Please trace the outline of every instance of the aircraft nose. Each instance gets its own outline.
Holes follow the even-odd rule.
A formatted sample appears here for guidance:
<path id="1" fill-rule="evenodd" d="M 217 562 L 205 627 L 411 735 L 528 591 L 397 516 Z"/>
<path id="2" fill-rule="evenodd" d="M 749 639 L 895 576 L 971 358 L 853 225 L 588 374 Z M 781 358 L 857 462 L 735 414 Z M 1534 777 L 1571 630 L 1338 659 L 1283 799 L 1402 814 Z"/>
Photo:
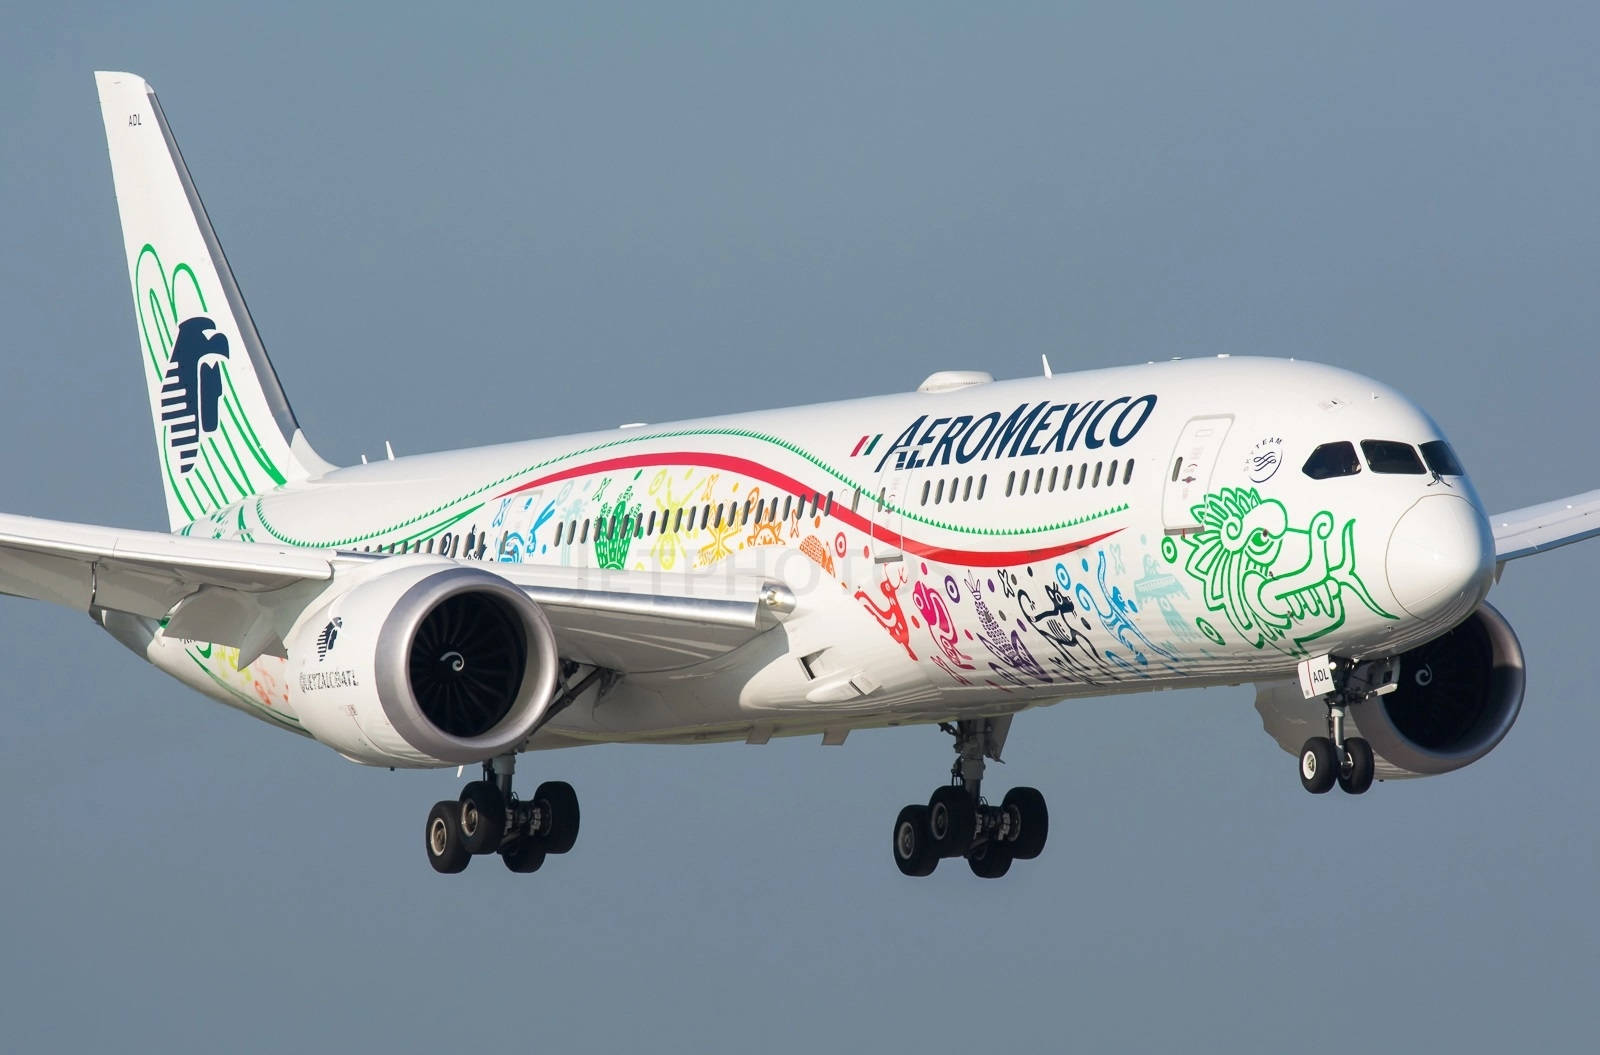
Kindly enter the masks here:
<path id="1" fill-rule="evenodd" d="M 1391 591 L 1402 607 L 1414 617 L 1426 619 L 1462 619 L 1480 603 L 1490 586 L 1494 564 L 1494 542 L 1486 519 L 1470 501 L 1452 493 L 1425 496 L 1402 515 L 1390 538 L 1386 558 L 1386 569 Z"/>

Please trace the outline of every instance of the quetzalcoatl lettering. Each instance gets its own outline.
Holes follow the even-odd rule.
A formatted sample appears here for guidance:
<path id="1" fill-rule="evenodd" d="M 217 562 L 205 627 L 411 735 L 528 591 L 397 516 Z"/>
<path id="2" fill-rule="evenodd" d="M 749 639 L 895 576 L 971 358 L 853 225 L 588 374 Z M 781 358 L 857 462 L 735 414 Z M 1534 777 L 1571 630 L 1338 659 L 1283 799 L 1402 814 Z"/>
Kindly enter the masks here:
<path id="1" fill-rule="evenodd" d="M 346 669 L 334 671 L 320 671 L 299 674 L 299 687 L 302 692 L 308 692 L 338 688 L 360 687 L 355 670 Z"/>

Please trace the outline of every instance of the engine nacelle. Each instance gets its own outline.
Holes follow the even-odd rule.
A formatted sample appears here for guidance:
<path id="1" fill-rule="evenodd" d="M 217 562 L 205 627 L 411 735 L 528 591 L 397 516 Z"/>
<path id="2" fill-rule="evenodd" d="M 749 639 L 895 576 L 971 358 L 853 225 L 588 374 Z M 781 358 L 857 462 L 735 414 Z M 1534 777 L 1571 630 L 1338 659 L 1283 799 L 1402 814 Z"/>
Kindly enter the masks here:
<path id="1" fill-rule="evenodd" d="M 1487 755 L 1508 734 L 1520 711 L 1525 683 L 1524 654 L 1515 632 L 1500 613 L 1485 602 L 1458 627 L 1400 656 L 1398 686 L 1394 691 L 1350 707 L 1348 734 L 1366 737 L 1377 756 L 1377 776 L 1381 779 L 1436 775 L 1464 767 Z M 1297 755 L 1306 738 L 1326 734 L 1326 706 L 1319 700 L 1305 700 L 1296 681 L 1259 684 L 1256 705 L 1267 731 L 1289 752 Z"/>
<path id="2" fill-rule="evenodd" d="M 1400 771 L 1395 776 L 1432 775 L 1456 770 L 1482 758 L 1505 738 L 1520 712 L 1525 683 L 1524 653 L 1513 629 L 1499 612 L 1485 603 L 1455 629 L 1401 656 L 1398 689 L 1350 709 L 1360 731 L 1381 758 Z M 1378 776 L 1391 776 L 1380 763 Z"/>
<path id="3" fill-rule="evenodd" d="M 542 609 L 513 585 L 485 570 L 427 557 L 394 557 L 357 570 L 340 592 L 301 615 L 286 641 L 291 704 L 307 732 L 352 760 L 372 765 L 426 767 L 474 763 L 515 749 L 531 733 L 554 699 L 560 665 L 554 636 Z"/>

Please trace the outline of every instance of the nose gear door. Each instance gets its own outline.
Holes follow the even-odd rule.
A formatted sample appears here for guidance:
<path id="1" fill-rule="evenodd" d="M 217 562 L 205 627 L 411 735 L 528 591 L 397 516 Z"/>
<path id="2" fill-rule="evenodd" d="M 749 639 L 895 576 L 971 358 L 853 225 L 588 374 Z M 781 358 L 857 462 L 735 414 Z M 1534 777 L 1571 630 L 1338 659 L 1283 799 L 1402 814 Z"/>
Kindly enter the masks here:
<path id="1" fill-rule="evenodd" d="M 1191 510 L 1209 490 L 1223 442 L 1233 421 L 1233 415 L 1213 415 L 1192 418 L 1184 427 L 1168 462 L 1169 469 L 1163 497 L 1163 522 L 1166 533 L 1173 534 L 1197 530 L 1201 526 Z"/>

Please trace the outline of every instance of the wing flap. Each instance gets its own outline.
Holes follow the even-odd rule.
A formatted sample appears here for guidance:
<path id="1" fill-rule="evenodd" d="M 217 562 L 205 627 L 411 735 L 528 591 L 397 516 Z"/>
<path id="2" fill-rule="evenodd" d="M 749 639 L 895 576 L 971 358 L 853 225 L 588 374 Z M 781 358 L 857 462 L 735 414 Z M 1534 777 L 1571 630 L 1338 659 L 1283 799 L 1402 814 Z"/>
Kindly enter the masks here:
<path id="1" fill-rule="evenodd" d="M 563 658 L 625 672 L 638 673 L 679 669 L 707 661 L 730 651 L 778 625 L 795 610 L 795 599 L 785 585 L 759 576 L 694 573 L 673 574 L 502 564 L 494 568 L 542 606 L 555 632 Z"/>

